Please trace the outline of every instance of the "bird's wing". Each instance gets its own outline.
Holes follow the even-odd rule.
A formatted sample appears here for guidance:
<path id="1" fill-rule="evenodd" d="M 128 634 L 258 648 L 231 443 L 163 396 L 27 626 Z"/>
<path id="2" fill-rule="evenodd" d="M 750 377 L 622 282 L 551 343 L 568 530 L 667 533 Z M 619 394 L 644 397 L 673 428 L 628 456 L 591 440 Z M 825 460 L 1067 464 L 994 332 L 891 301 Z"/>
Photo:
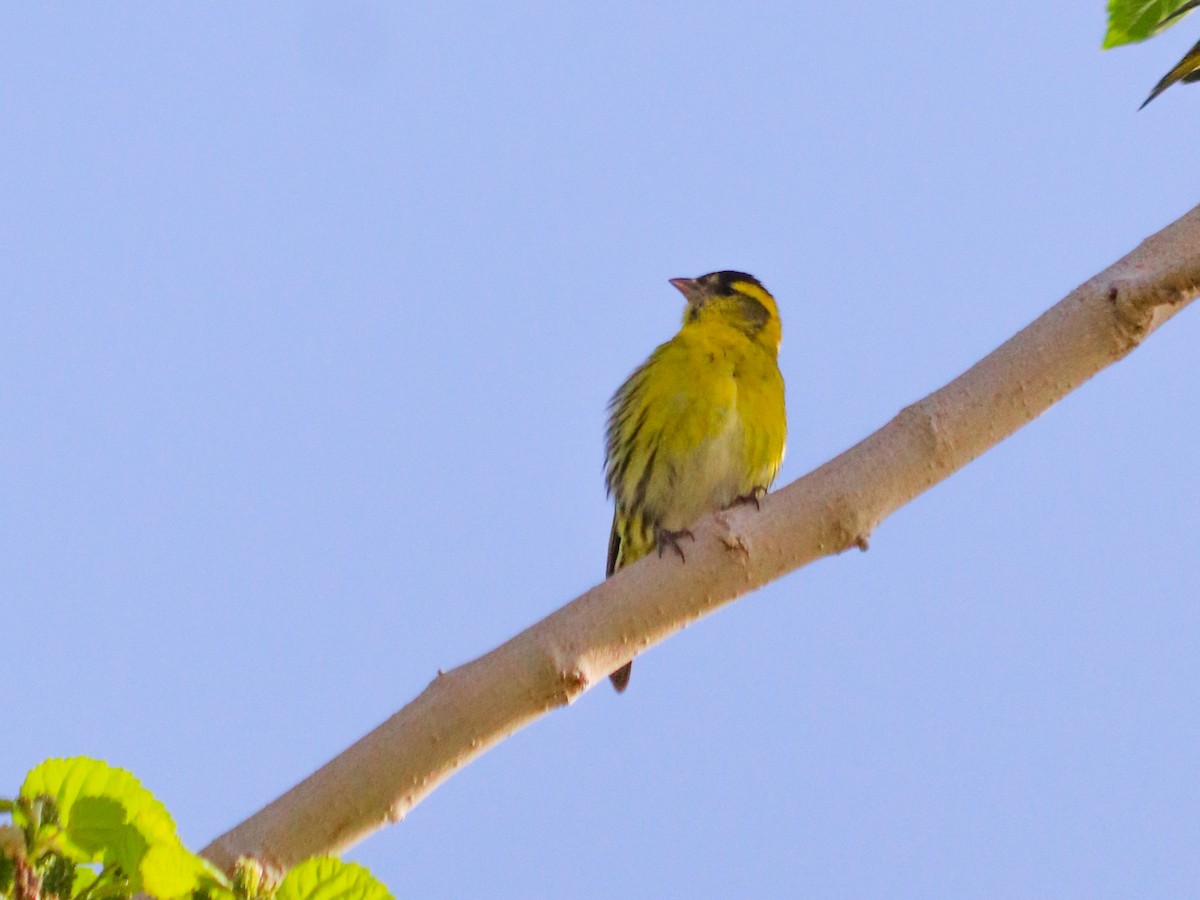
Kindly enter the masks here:
<path id="1" fill-rule="evenodd" d="M 1200 78 L 1200 42 L 1198 42 L 1158 83 L 1147 98 L 1139 108 L 1143 108 L 1164 91 L 1172 85 L 1178 82 L 1192 82 Z"/>
<path id="2" fill-rule="evenodd" d="M 610 536 L 606 569 L 606 578 L 611 576 L 616 570 L 620 555 L 621 542 L 621 538 L 618 526 L 618 517 L 615 509 Z"/>

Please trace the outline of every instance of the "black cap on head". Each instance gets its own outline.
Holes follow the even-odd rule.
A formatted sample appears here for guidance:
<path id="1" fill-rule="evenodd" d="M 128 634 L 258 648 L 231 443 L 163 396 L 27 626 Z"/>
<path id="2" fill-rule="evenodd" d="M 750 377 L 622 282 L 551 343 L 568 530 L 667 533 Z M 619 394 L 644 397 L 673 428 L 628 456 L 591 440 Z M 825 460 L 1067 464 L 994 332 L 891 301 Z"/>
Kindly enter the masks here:
<path id="1" fill-rule="evenodd" d="M 727 295 L 733 292 L 732 285 L 736 282 L 741 281 L 748 282 L 762 289 L 761 283 L 755 277 L 744 272 L 729 270 L 724 270 L 703 276 L 700 280 L 705 283 L 711 285 L 715 292 L 723 295 Z"/>

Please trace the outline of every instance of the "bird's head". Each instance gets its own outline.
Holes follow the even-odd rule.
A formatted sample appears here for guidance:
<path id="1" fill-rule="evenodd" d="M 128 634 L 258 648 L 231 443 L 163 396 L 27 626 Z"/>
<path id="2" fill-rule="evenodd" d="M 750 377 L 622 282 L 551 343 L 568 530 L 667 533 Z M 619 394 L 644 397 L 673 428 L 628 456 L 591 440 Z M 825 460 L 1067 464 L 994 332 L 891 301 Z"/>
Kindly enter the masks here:
<path id="1" fill-rule="evenodd" d="M 746 273 L 735 271 L 718 271 L 695 278 L 676 278 L 669 280 L 687 299 L 687 307 L 684 313 L 684 324 L 719 321 L 743 333 L 752 340 L 762 344 L 777 353 L 781 338 L 781 325 L 777 306 L 773 297 L 756 278 Z"/>

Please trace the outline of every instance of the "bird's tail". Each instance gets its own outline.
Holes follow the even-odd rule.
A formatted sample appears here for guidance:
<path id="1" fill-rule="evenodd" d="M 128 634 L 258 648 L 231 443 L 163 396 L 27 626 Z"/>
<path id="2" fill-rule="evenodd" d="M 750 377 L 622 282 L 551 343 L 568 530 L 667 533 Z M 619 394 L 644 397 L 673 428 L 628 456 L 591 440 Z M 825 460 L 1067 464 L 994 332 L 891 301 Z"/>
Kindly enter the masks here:
<path id="1" fill-rule="evenodd" d="M 632 660 L 614 672 L 610 674 L 609 678 L 613 686 L 618 693 L 623 692 L 628 684 L 631 676 Z"/>
<path id="2" fill-rule="evenodd" d="M 623 541 L 622 536 L 622 518 L 619 507 L 614 509 L 614 515 L 611 532 L 606 570 L 606 578 L 610 576 L 623 565 L 622 554 Z M 629 683 L 632 663 L 628 662 L 609 676 L 613 686 L 618 693 L 623 692 Z"/>

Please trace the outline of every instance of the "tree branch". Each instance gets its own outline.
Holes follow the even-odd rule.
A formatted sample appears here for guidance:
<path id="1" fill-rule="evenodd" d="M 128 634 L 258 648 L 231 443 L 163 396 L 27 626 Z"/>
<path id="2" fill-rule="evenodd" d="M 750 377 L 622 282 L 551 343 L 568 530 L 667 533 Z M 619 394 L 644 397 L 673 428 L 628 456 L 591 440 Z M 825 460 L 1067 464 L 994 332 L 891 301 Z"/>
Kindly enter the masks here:
<path id="1" fill-rule="evenodd" d="M 1004 439 L 1103 368 L 1122 358 L 1200 292 L 1200 210 L 1198 206 L 1079 288 L 950 384 L 900 412 L 891 422 L 833 460 L 764 499 L 761 510 L 744 507 L 712 515 L 693 528 L 697 540 L 684 565 L 672 554 L 648 558 L 623 570 L 486 655 L 438 677 L 411 703 L 298 785 L 209 845 L 203 853 L 226 870 L 243 854 L 285 869 L 312 855 L 339 852 L 405 814 L 459 768 L 539 716 L 571 702 L 627 659 L 730 601 L 816 559 L 857 546 L 865 550 L 871 533 L 889 514 Z"/>

